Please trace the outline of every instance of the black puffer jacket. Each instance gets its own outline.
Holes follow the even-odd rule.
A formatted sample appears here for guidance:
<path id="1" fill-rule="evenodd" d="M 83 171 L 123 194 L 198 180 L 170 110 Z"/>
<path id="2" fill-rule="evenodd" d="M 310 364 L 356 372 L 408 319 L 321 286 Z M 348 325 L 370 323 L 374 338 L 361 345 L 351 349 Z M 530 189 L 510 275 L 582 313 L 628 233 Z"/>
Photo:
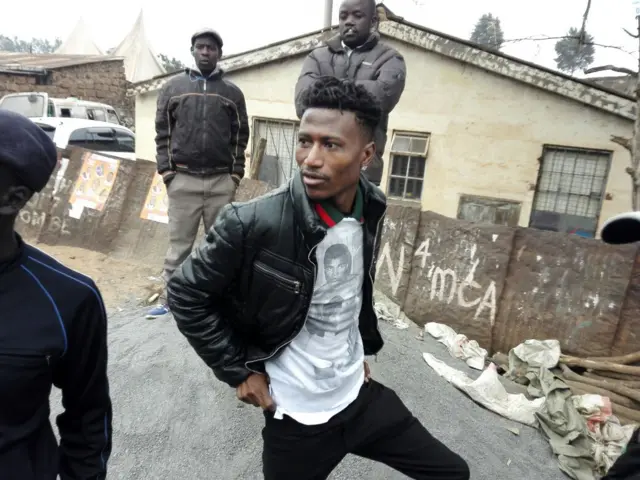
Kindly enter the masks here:
<path id="1" fill-rule="evenodd" d="M 383 115 L 375 133 L 376 156 L 366 172 L 367 178 L 379 184 L 381 180 L 383 165 L 382 161 L 387 139 L 388 117 L 399 101 L 405 87 L 407 69 L 402 55 L 392 47 L 381 42 L 379 33 L 373 33 L 364 44 L 348 53 L 341 41 L 339 34 L 326 41 L 326 45 L 314 49 L 305 60 L 295 88 L 295 101 L 297 116 L 301 118 L 304 108 L 302 94 L 322 76 L 331 76 L 343 79 L 347 78 L 363 86 L 379 101 L 383 111 Z"/>
<path id="2" fill-rule="evenodd" d="M 277 355 L 301 330 L 306 319 L 315 282 L 315 248 L 327 233 L 309 201 L 300 176 L 296 175 L 288 184 L 265 196 L 245 203 L 232 203 L 222 210 L 205 240 L 174 274 L 168 285 L 169 305 L 179 328 L 199 355 L 220 380 L 235 388 L 253 372 L 264 372 L 264 361 Z M 369 274 L 365 276 L 359 325 L 366 355 L 376 354 L 383 346 L 373 305 L 373 285 L 375 278 L 375 264 L 386 204 L 385 194 L 361 176 L 364 201 L 364 262 Z"/>
<path id="3" fill-rule="evenodd" d="M 218 173 L 234 173 L 242 177 L 245 169 L 245 152 L 249 137 L 249 128 L 244 95 L 240 89 L 224 77 L 224 72 L 219 68 L 205 78 L 196 70 L 187 70 L 183 73 L 172 78 L 163 86 L 158 98 L 156 120 L 156 132 L 157 168 L 159 173 L 178 170 L 200 175 L 206 175 Z"/>

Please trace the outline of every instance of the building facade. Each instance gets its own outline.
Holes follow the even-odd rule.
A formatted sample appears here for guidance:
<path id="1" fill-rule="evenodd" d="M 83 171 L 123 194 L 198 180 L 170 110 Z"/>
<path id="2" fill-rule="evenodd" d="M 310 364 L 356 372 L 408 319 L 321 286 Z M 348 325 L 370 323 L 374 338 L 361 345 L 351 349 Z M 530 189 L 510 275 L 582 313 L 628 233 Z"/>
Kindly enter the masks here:
<path id="1" fill-rule="evenodd" d="M 125 75 L 123 58 L 103 55 L 29 54 L 0 52 L 0 97 L 10 93 L 43 92 L 55 98 L 76 97 L 80 99 L 108 104 L 115 108 L 126 123 L 133 124 L 134 100 L 126 95 L 128 84 Z"/>
<path id="2" fill-rule="evenodd" d="M 577 79 L 453 38 L 389 15 L 379 26 L 383 39 L 403 54 L 408 70 L 406 88 L 402 98 L 390 117 L 382 187 L 390 200 L 456 218 L 513 226 L 517 225 L 578 234 L 588 237 L 597 236 L 600 223 L 610 216 L 631 209 L 631 179 L 625 171 L 630 161 L 628 151 L 610 140 L 612 136 L 631 137 L 635 110 L 634 100 L 623 93 Z M 293 104 L 294 88 L 305 55 L 332 32 L 318 32 L 227 58 L 222 62 L 230 77 L 244 92 L 250 117 L 252 146 L 261 138 L 268 140 L 261 175 L 273 183 L 283 183 L 297 170 L 294 159 L 298 122 Z M 137 157 L 151 160 L 155 159 L 154 120 L 158 92 L 168 75 L 134 85 L 130 92 L 136 99 Z"/>

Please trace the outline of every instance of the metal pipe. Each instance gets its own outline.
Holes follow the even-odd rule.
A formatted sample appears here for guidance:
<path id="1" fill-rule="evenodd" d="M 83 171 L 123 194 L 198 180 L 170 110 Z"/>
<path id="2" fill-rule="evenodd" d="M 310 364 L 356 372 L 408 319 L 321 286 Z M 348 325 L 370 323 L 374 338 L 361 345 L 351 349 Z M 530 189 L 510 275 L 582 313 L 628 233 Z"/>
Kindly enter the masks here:
<path id="1" fill-rule="evenodd" d="M 325 12 L 324 21 L 324 28 L 326 29 L 330 29 L 332 25 L 332 16 L 333 4 L 333 0 L 325 0 L 325 9 L 324 14 Z"/>

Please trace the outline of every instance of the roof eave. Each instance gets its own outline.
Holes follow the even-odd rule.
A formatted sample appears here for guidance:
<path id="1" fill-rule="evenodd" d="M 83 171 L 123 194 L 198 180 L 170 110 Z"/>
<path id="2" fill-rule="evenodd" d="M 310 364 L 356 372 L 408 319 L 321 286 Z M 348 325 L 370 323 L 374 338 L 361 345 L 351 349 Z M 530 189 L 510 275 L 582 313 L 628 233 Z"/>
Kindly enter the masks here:
<path id="1" fill-rule="evenodd" d="M 572 100 L 629 120 L 635 119 L 636 105 L 634 98 L 620 92 L 579 79 L 568 76 L 552 70 L 505 54 L 501 52 L 483 48 L 482 46 L 416 25 L 394 16 L 387 21 L 381 22 L 379 28 L 381 34 L 395 40 L 472 65 L 484 70 Z M 321 30 L 261 48 L 228 57 L 221 61 L 221 66 L 230 72 L 258 66 L 307 53 L 322 43 L 333 31 Z M 181 72 L 175 72 L 133 85 L 127 94 L 132 95 L 159 90 L 167 80 Z"/>

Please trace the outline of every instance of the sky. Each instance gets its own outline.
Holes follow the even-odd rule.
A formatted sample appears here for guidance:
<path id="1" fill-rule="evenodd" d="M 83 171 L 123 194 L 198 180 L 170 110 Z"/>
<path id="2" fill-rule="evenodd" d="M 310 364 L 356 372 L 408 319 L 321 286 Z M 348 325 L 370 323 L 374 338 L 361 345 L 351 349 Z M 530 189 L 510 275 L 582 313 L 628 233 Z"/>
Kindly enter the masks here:
<path id="1" fill-rule="evenodd" d="M 225 44 L 224 54 L 238 53 L 323 28 L 325 0 L 239 0 L 196 3 L 186 2 L 183 9 L 177 1 L 160 2 L 149 0 L 112 0 L 95 4 L 82 0 L 32 0 L 28 2 L 4 2 L 0 19 L 0 34 L 27 39 L 33 37 L 66 38 L 81 16 L 93 32 L 94 41 L 105 50 L 117 45 L 130 30 L 139 13 L 143 11 L 147 36 L 154 51 L 190 63 L 189 47 L 191 34 L 204 26 L 219 30 Z M 502 50 L 506 53 L 554 69 L 554 40 L 517 40 L 534 38 L 563 36 L 571 26 L 580 27 L 587 0 L 386 0 L 385 5 L 396 14 L 410 21 L 453 36 L 468 38 L 481 14 L 490 13 L 500 18 L 506 42 Z M 597 47 L 594 66 L 611 64 L 637 70 L 638 62 L 638 40 L 627 35 L 622 29 L 637 30 L 633 0 L 593 0 L 587 28 L 596 43 L 618 48 Z M 333 22 L 337 24 L 337 11 L 341 0 L 334 0 Z"/>

